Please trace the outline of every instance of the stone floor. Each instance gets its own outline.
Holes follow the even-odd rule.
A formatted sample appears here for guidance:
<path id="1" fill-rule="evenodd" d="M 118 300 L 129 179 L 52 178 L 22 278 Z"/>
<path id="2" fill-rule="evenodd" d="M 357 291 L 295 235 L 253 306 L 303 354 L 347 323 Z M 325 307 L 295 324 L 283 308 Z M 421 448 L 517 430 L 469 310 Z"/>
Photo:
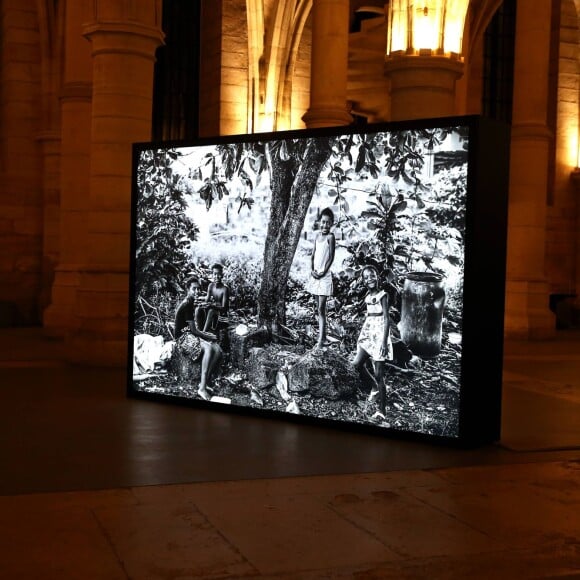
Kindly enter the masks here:
<path id="1" fill-rule="evenodd" d="M 124 372 L 114 369 L 94 369 L 65 366 L 60 344 L 45 340 L 37 329 L 0 330 L 0 467 L 0 579 L 134 579 L 238 578 L 475 579 L 580 578 L 580 333 L 562 332 L 551 342 L 507 344 L 505 350 L 502 437 L 498 444 L 467 450 L 222 413 L 128 399 L 124 395 Z"/>

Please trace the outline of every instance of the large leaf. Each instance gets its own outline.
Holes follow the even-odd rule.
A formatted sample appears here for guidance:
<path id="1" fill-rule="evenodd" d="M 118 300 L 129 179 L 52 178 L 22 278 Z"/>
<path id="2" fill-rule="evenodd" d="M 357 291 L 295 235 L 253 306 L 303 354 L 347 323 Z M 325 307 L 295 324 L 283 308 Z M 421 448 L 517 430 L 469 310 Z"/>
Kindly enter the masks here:
<path id="1" fill-rule="evenodd" d="M 361 217 L 368 219 L 376 218 L 377 219 L 383 219 L 384 216 L 382 214 L 375 210 L 365 210 L 361 212 Z"/>

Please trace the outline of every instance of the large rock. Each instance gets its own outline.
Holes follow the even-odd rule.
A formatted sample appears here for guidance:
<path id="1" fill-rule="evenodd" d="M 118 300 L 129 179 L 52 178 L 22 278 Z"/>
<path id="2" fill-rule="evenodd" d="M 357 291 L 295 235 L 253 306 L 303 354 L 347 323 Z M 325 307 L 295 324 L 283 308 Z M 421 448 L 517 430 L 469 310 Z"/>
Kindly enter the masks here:
<path id="1" fill-rule="evenodd" d="M 294 352 L 288 347 L 284 347 L 277 345 L 268 345 L 267 347 L 250 349 L 246 367 L 249 379 L 253 387 L 257 389 L 265 389 L 277 383 L 282 375 L 289 394 L 309 394 L 315 397 L 333 400 L 350 397 L 362 386 L 358 373 L 346 358 L 334 349 L 325 349 L 317 351 L 309 351 L 305 354 Z"/>
<path id="2" fill-rule="evenodd" d="M 288 350 L 284 347 L 272 344 L 265 347 L 258 347 L 250 348 L 246 366 L 249 380 L 255 388 L 264 389 L 276 383 L 277 373 L 283 369 L 287 369 L 296 363 L 302 356 Z"/>
<path id="3" fill-rule="evenodd" d="M 274 384 L 276 380 L 276 375 L 281 366 L 271 348 L 265 348 L 255 347 L 249 349 L 249 355 L 246 366 L 249 381 L 254 388 L 259 389 L 264 389 Z"/>
<path id="4" fill-rule="evenodd" d="M 308 352 L 293 364 L 287 371 L 289 390 L 298 393 L 308 393 L 315 397 L 333 400 L 351 397 L 362 385 L 358 373 L 344 356 L 332 349 L 324 349 L 324 350 Z"/>
<path id="5" fill-rule="evenodd" d="M 239 333 L 236 326 L 228 331 L 228 337 L 227 341 L 229 349 L 232 364 L 236 367 L 242 366 L 250 354 L 251 349 L 255 347 L 264 345 L 267 338 L 267 333 L 260 329 L 244 329 L 246 332 Z"/>

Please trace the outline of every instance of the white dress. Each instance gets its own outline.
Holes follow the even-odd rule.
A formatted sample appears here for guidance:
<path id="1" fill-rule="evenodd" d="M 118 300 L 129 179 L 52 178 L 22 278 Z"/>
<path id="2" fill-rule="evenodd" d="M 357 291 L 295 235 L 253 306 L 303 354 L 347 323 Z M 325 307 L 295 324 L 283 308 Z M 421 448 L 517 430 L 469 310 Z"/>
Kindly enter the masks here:
<path id="1" fill-rule="evenodd" d="M 306 286 L 306 290 L 312 294 L 318 296 L 333 296 L 332 274 L 330 268 L 323 278 L 315 279 L 311 274 Z M 317 236 L 315 243 L 313 261 L 313 269 L 317 272 L 323 272 L 330 254 L 330 247 L 329 236 L 323 239 Z"/>
<path id="2" fill-rule="evenodd" d="M 388 360 L 392 360 L 393 356 L 392 342 L 389 331 L 387 346 L 387 351 L 384 356 L 380 356 L 383 344 L 384 328 L 385 321 L 381 301 L 382 297 L 386 294 L 384 290 L 372 295 L 368 294 L 365 298 L 365 302 L 367 306 L 367 316 L 363 324 L 357 343 L 373 360 L 378 362 Z"/>

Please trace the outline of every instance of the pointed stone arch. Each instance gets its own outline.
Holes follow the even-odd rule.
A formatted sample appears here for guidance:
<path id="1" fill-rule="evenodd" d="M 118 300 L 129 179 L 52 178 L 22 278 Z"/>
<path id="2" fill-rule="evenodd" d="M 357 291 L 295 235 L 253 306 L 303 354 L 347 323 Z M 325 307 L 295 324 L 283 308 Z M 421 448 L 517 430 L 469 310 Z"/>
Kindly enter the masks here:
<path id="1" fill-rule="evenodd" d="M 252 133 L 256 131 L 258 121 L 260 105 L 260 96 L 261 62 L 264 50 L 264 4 L 263 0 L 246 0 L 247 23 L 248 33 L 248 95 L 247 128 L 248 132 Z"/>
<path id="2" fill-rule="evenodd" d="M 468 13 L 469 25 L 469 46 L 476 46 L 483 38 L 484 33 L 496 12 L 504 1 L 502 0 L 471 0 Z"/>
<path id="3" fill-rule="evenodd" d="M 299 49 L 303 36 L 304 29 L 312 8 L 313 0 L 299 0 L 296 9 L 294 17 L 294 24 L 290 40 L 284 82 L 279 84 L 279 91 L 278 102 L 282 104 L 282 122 L 288 129 L 290 125 L 291 101 L 294 73 Z"/>
<path id="4" fill-rule="evenodd" d="M 269 131 L 289 128 L 292 96 L 292 82 L 298 51 L 307 19 L 312 7 L 312 0 L 246 0 L 248 29 L 248 83 L 250 91 L 248 117 L 248 129 L 252 131 Z"/>

